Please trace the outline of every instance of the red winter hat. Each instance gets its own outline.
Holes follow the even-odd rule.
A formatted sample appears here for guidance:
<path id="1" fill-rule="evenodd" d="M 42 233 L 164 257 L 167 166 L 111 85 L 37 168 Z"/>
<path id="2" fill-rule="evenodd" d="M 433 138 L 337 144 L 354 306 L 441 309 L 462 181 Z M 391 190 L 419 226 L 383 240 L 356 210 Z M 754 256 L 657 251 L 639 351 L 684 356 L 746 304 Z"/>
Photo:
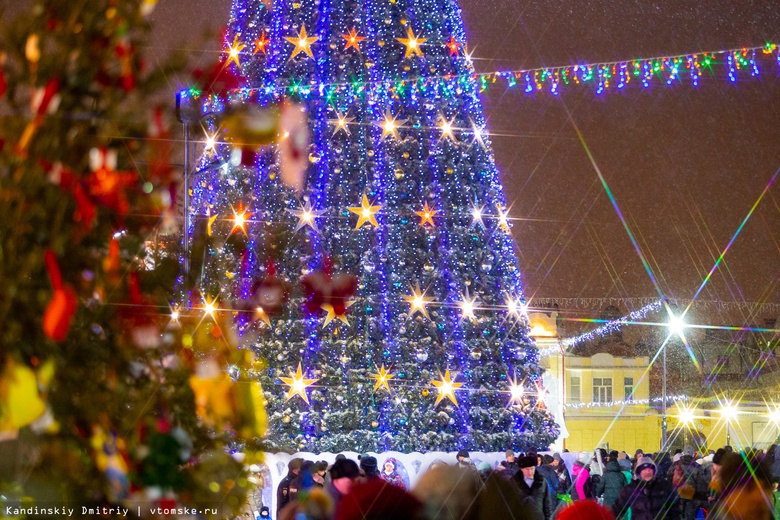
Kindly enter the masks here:
<path id="1" fill-rule="evenodd" d="M 614 516 L 609 509 L 592 500 L 579 500 L 563 508 L 556 516 L 556 520 L 613 520 Z"/>
<path id="2" fill-rule="evenodd" d="M 398 518 L 414 518 L 422 509 L 422 503 L 413 496 L 401 488 L 378 478 L 372 478 L 364 483 L 354 485 L 338 504 L 334 520 L 394 520 Z"/>

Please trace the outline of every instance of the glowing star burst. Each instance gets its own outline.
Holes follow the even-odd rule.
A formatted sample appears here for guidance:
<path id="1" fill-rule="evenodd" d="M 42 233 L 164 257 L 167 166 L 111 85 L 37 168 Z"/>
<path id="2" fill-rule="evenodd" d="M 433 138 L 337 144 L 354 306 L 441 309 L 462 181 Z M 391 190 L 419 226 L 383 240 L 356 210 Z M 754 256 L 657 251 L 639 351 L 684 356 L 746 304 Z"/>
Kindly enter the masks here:
<path id="1" fill-rule="evenodd" d="M 349 33 L 340 35 L 346 40 L 346 44 L 344 49 L 345 51 L 352 47 L 356 49 L 359 53 L 360 51 L 359 45 L 361 41 L 365 40 L 365 37 L 359 36 L 356 29 L 352 28 Z"/>
<path id="2" fill-rule="evenodd" d="M 446 44 L 446 46 L 449 50 L 449 54 L 453 56 L 457 56 L 458 55 L 458 51 L 461 45 L 461 44 L 456 41 L 454 37 L 455 36 L 451 36 L 449 40 Z"/>
<path id="3" fill-rule="evenodd" d="M 265 33 L 261 33 L 259 37 L 254 41 L 255 47 L 253 53 L 256 54 L 261 53 L 266 55 L 267 46 L 270 41 L 268 37 Z"/>
<path id="4" fill-rule="evenodd" d="M 394 379 L 390 369 L 385 369 L 384 363 L 378 370 L 378 374 L 372 374 L 371 379 L 375 379 L 374 390 L 379 390 L 384 388 L 390 393 L 389 381 Z"/>
<path id="5" fill-rule="evenodd" d="M 340 113 L 337 113 L 337 119 L 333 119 L 329 120 L 330 125 L 331 124 L 335 126 L 333 134 L 335 136 L 338 132 L 343 130 L 348 136 L 351 134 L 350 130 L 348 126 L 350 124 L 354 121 L 355 117 L 349 117 Z"/>
<path id="6" fill-rule="evenodd" d="M 309 403 L 308 395 L 306 393 L 306 389 L 319 379 L 312 379 L 304 378 L 301 367 L 301 363 L 299 363 L 296 373 L 291 373 L 291 377 L 280 377 L 280 380 L 286 385 L 290 387 L 287 393 L 286 400 L 290 399 L 296 395 L 300 396 L 308 405 Z"/>
<path id="7" fill-rule="evenodd" d="M 204 295 L 204 305 L 203 303 L 204 317 L 209 316 L 214 319 L 217 308 L 217 298 L 212 298 Z"/>
<path id="8" fill-rule="evenodd" d="M 398 120 L 392 115 L 388 109 L 385 114 L 385 120 L 379 124 L 382 128 L 382 139 L 386 138 L 389 135 L 399 139 L 398 128 L 407 120 Z"/>
<path id="9" fill-rule="evenodd" d="M 369 201 L 367 195 L 363 194 L 361 207 L 349 207 L 348 210 L 353 213 L 357 214 L 359 218 L 357 223 L 355 229 L 359 229 L 367 222 L 376 227 L 378 227 L 378 223 L 376 219 L 376 213 L 383 207 L 379 205 L 373 205 Z"/>
<path id="10" fill-rule="evenodd" d="M 523 316 L 527 316 L 528 309 L 525 303 L 519 299 L 516 299 L 509 295 L 508 294 L 505 301 L 509 314 L 517 318 Z"/>
<path id="11" fill-rule="evenodd" d="M 409 58 L 410 56 L 415 55 L 420 57 L 424 57 L 422 51 L 421 44 L 428 40 L 426 39 L 417 37 L 411 28 L 408 27 L 407 38 L 397 38 L 397 40 L 406 46 L 405 58 Z"/>
<path id="12" fill-rule="evenodd" d="M 432 380 L 431 383 L 438 389 L 438 394 L 434 406 L 438 405 L 445 398 L 449 399 L 453 404 L 458 405 L 457 399 L 454 392 L 463 386 L 463 383 L 455 382 L 451 380 L 450 370 L 446 370 L 445 375 L 441 376 L 441 380 Z"/>
<path id="13" fill-rule="evenodd" d="M 468 290 L 459 304 L 460 310 L 461 308 L 462 319 L 467 319 L 472 320 L 476 318 L 474 311 L 475 309 L 476 297 L 472 298 L 469 297 Z"/>
<path id="14" fill-rule="evenodd" d="M 252 213 L 245 211 L 240 204 L 238 211 L 234 211 L 233 222 L 233 227 L 230 233 L 232 233 L 239 229 L 246 235 L 247 235 L 246 225 L 248 220 L 252 215 Z"/>
<path id="15" fill-rule="evenodd" d="M 435 299 L 425 296 L 426 291 L 421 291 L 419 285 L 416 285 L 414 289 L 412 289 L 412 294 L 404 297 L 404 298 L 411 306 L 409 317 L 413 317 L 418 312 L 428 319 L 430 319 L 426 306 Z"/>
<path id="16" fill-rule="evenodd" d="M 485 128 L 483 125 L 482 127 L 478 126 L 472 120 L 472 132 L 474 136 L 474 142 L 479 144 L 480 146 L 484 148 L 486 147 L 484 139 L 485 135 Z"/>
<path id="17" fill-rule="evenodd" d="M 306 226 L 310 227 L 315 231 L 319 231 L 315 219 L 321 217 L 323 211 L 315 210 L 313 208 L 310 201 L 308 201 L 297 210 L 287 209 L 288 212 L 294 215 L 299 219 L 295 229 L 296 233 L 300 229 Z"/>
<path id="18" fill-rule="evenodd" d="M 234 40 L 231 46 L 228 51 L 228 60 L 227 64 L 233 63 L 240 68 L 240 52 L 247 46 L 239 41 L 239 36 L 238 34 L 234 36 Z"/>
<path id="19" fill-rule="evenodd" d="M 439 127 L 442 133 L 441 139 L 449 138 L 451 140 L 455 141 L 453 130 L 452 122 L 448 120 L 442 115 L 440 118 L 440 123 Z"/>
<path id="20" fill-rule="evenodd" d="M 286 40 L 296 46 L 290 58 L 291 59 L 295 58 L 299 53 L 303 52 L 311 58 L 314 58 L 311 48 L 311 44 L 319 40 L 319 37 L 308 37 L 305 26 L 305 25 L 301 27 L 299 35 L 295 37 L 285 37 Z"/>
<path id="21" fill-rule="evenodd" d="M 334 308 L 331 304 L 321 304 L 321 309 L 326 311 L 327 315 L 323 324 L 324 329 L 329 323 L 335 319 L 337 319 L 347 325 L 350 325 L 346 314 L 337 314 Z M 354 300 L 345 303 L 345 308 L 349 308 L 354 304 Z"/>
<path id="22" fill-rule="evenodd" d="M 483 220 L 483 216 L 484 206 L 480 207 L 474 207 L 471 213 L 472 217 L 472 221 L 471 225 L 472 227 L 478 225 L 484 229 L 485 225 Z"/>
<path id="23" fill-rule="evenodd" d="M 424 206 L 423 210 L 414 212 L 421 218 L 420 226 L 425 227 L 428 223 L 431 227 L 435 227 L 435 224 L 432 218 L 436 215 L 437 211 L 430 208 L 426 202 Z"/>
<path id="24" fill-rule="evenodd" d="M 498 207 L 498 214 L 499 212 L 498 221 L 501 229 L 505 231 L 509 231 L 508 210 L 502 209 L 504 208 Z"/>

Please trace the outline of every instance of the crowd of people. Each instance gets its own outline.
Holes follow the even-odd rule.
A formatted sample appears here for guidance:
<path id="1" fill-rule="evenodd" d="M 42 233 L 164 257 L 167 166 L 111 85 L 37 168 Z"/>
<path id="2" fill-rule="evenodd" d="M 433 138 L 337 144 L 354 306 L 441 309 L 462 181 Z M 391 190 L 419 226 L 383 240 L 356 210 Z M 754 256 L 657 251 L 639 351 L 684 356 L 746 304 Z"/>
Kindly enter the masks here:
<path id="1" fill-rule="evenodd" d="M 703 518 L 717 520 L 768 520 L 780 517 L 775 508 L 780 478 L 780 452 L 774 445 L 766 451 L 734 451 L 729 446 L 706 453 L 697 453 L 690 445 L 677 451 L 649 454 L 637 449 L 632 458 L 626 452 L 598 450 L 592 453 L 518 453 L 508 450 L 503 461 L 494 467 L 488 463 L 474 464 L 465 449 L 458 452 L 453 463 L 435 462 L 409 490 L 395 459 L 388 458 L 380 470 L 376 457 L 363 454 L 357 462 L 339 454 L 333 464 L 293 458 L 288 465 L 288 475 L 277 485 L 277 511 L 270 511 L 258 494 L 250 496 L 250 516 L 280 520 L 484 520 L 516 519 L 541 520 L 695 520 Z"/>

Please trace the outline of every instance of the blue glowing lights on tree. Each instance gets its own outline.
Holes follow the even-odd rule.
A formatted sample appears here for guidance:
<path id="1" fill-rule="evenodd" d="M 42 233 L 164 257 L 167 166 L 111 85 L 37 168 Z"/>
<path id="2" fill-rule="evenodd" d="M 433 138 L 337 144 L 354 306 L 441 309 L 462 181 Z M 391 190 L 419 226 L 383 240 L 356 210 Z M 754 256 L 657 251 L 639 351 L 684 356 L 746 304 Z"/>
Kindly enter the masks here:
<path id="1" fill-rule="evenodd" d="M 260 0 L 234 0 L 223 62 L 244 80 L 243 87 L 219 94 L 182 93 L 203 107 L 206 132 L 215 132 L 215 145 L 205 147 L 192 182 L 189 216 L 197 247 L 192 249 L 193 273 L 204 299 L 235 311 L 240 348 L 254 349 L 267 364 L 252 370 L 264 385 L 269 425 L 267 449 L 320 451 L 453 450 L 464 447 L 489 451 L 548 447 L 559 431 L 539 398 L 541 373 L 523 312 L 520 276 L 509 230 L 505 200 L 490 146 L 459 9 L 455 0 L 276 0 L 272 8 Z M 236 143 L 223 143 L 224 115 L 248 107 L 274 106 L 285 100 L 306 107 L 311 143 L 305 150 L 307 184 L 300 194 L 283 186 L 277 147 L 236 156 Z M 269 294 L 280 306 L 267 305 Z"/>

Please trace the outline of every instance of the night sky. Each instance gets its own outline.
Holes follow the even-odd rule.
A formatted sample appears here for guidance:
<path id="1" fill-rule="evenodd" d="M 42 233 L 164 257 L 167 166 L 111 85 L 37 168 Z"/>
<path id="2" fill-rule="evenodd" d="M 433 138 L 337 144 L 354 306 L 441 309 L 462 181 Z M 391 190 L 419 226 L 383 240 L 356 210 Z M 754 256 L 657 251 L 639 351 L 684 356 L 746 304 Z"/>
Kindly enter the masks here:
<path id="1" fill-rule="evenodd" d="M 615 297 L 621 310 L 630 311 L 642 305 L 621 299 L 656 297 L 658 293 L 597 176 L 584 146 L 589 148 L 652 269 L 662 292 L 670 297 L 690 300 L 780 165 L 780 69 L 770 62 L 757 80 L 744 75 L 736 85 L 729 84 L 722 68 L 716 68 L 717 76 L 705 75 L 697 89 L 687 81 L 669 88 L 656 81 L 649 92 L 635 81 L 623 92 L 597 96 L 591 87 L 573 87 L 556 97 L 543 93 L 527 97 L 519 86 L 509 91 L 503 82 L 493 84 L 483 96 L 496 156 L 511 210 L 527 297 L 532 300 Z M 775 1 L 759 0 L 565 1 L 462 0 L 461 4 L 477 71 L 484 72 L 656 57 L 780 42 L 780 12 Z M 780 181 L 776 180 L 756 209 L 698 299 L 703 302 L 766 302 L 774 304 L 752 314 L 748 309 L 724 311 L 697 304 L 689 315 L 689 321 L 725 325 L 757 323 L 780 314 Z M 155 52 L 178 48 L 215 61 L 220 50 L 219 41 L 202 37 L 204 28 L 217 32 L 229 19 L 230 0 L 161 0 L 153 15 Z M 595 310 L 582 301 L 563 305 L 566 317 L 594 316 Z"/>

